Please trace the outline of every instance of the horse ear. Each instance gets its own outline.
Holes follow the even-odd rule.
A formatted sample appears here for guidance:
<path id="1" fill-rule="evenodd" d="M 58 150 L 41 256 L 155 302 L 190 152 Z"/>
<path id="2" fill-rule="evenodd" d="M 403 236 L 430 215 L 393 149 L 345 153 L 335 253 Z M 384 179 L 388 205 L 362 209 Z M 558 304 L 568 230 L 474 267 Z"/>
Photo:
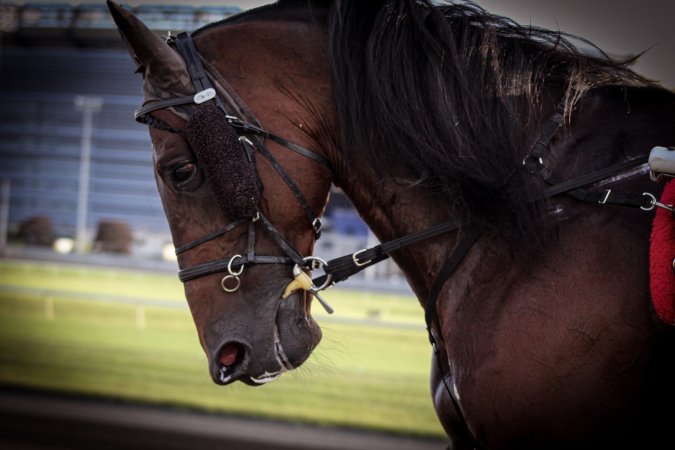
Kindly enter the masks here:
<path id="1" fill-rule="evenodd" d="M 184 63 L 179 55 L 156 33 L 152 31 L 129 11 L 120 5 L 108 0 L 107 5 L 120 34 L 131 56 L 137 64 L 139 71 L 143 70 L 145 79 L 155 88 L 176 93 L 182 91 L 190 92 L 190 81 Z"/>

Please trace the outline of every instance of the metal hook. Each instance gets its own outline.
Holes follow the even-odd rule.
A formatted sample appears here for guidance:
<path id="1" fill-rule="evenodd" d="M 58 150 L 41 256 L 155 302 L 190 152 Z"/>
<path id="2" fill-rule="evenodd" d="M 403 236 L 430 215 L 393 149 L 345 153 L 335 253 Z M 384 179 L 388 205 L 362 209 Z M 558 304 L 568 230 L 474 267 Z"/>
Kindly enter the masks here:
<path id="1" fill-rule="evenodd" d="M 659 202 L 653 194 L 644 191 L 643 195 L 649 198 L 649 204 L 646 206 L 641 206 L 640 208 L 645 211 L 650 211 L 658 207 L 662 208 L 671 212 L 671 213 L 675 213 L 675 207 L 672 205 L 667 205 Z"/>

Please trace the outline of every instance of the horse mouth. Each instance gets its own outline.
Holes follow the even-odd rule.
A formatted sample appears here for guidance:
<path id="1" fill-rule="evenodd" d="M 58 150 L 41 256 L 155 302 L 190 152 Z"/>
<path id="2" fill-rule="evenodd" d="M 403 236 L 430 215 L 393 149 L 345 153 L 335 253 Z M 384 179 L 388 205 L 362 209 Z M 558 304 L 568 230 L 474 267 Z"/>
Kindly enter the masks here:
<path id="1" fill-rule="evenodd" d="M 236 381 L 241 381 L 252 386 L 267 384 L 280 378 L 283 373 L 294 369 L 294 367 L 289 361 L 284 351 L 283 346 L 280 340 L 278 330 L 275 326 L 275 333 L 274 354 L 278 365 L 278 369 L 271 372 L 266 370 L 261 374 L 255 376 L 244 373 L 246 369 L 245 365 L 247 349 L 243 345 L 234 343 L 229 343 L 222 346 L 218 353 L 218 359 L 217 363 L 218 371 L 216 383 L 226 385 Z"/>

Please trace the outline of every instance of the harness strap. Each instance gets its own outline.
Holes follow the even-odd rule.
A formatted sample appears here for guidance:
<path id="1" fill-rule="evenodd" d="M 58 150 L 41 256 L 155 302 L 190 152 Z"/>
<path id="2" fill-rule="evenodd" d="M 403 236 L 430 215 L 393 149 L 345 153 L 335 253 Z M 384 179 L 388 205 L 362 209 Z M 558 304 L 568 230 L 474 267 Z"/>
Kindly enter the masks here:
<path id="1" fill-rule="evenodd" d="M 223 99 L 223 100 L 231 110 L 232 115 L 239 117 L 252 124 L 258 127 L 262 126 L 255 115 L 219 72 L 206 60 L 199 55 L 201 62 L 211 80 L 215 85 L 218 97 Z"/>
<path id="2" fill-rule="evenodd" d="M 543 156 L 554 135 L 563 122 L 564 116 L 565 99 L 563 98 L 557 105 L 554 111 L 543 126 L 539 136 L 528 155 L 523 159 L 523 164 L 532 174 L 539 175 L 550 187 L 545 189 L 541 198 L 547 198 L 561 194 L 565 194 L 577 200 L 588 203 L 605 204 L 644 208 L 650 206 L 650 199 L 642 194 L 630 194 L 613 192 L 609 189 L 593 192 L 579 189 L 586 185 L 603 180 L 611 176 L 647 163 L 648 156 L 633 159 L 566 181 L 561 180 L 544 164 Z"/>
<path id="3" fill-rule="evenodd" d="M 255 125 L 232 118 L 228 122 L 237 129 L 241 135 L 252 134 L 269 139 L 285 147 L 322 165 L 329 170 L 332 171 L 331 165 L 328 159 L 321 155 L 298 145 L 279 136 L 271 133 Z"/>
<path id="4" fill-rule="evenodd" d="M 578 177 L 564 182 L 557 182 L 552 174 L 549 178 L 552 186 L 544 190 L 543 197 L 550 197 L 564 193 L 569 194 L 574 191 L 583 186 L 603 180 L 615 174 L 647 164 L 648 156 L 643 156 L 619 163 Z M 606 191 L 593 193 L 589 192 L 584 195 L 579 192 L 575 193 L 581 200 L 585 196 L 593 199 L 590 201 L 597 201 L 601 199 L 592 196 L 595 194 L 604 196 Z"/>
<path id="5" fill-rule="evenodd" d="M 295 263 L 291 258 L 280 256 L 256 256 L 251 260 L 246 256 L 241 256 L 232 261 L 233 257 L 207 262 L 187 268 L 179 270 L 178 274 L 180 281 L 184 283 L 207 275 L 227 271 L 229 268 L 236 269 L 247 264 L 286 264 L 291 265 Z"/>
<path id="6" fill-rule="evenodd" d="M 278 231 L 266 217 L 258 210 L 259 221 L 263 227 L 271 236 L 275 242 L 288 256 L 292 262 L 300 266 L 304 266 L 304 258 Z"/>
<path id="7" fill-rule="evenodd" d="M 390 257 L 390 253 L 401 248 L 460 228 L 461 224 L 457 221 L 449 221 L 381 244 L 370 248 L 359 251 L 353 254 L 336 258 L 327 262 L 324 267 L 325 274 L 313 280 L 315 285 L 320 286 L 324 284 L 330 275 L 332 284 L 343 281 L 369 267 Z"/>
<path id="8" fill-rule="evenodd" d="M 189 96 L 184 96 L 171 98 L 152 102 L 144 105 L 140 108 L 134 111 L 134 119 L 139 122 L 149 124 L 148 114 L 159 109 L 174 107 L 194 103 L 194 95 Z"/>
<path id="9" fill-rule="evenodd" d="M 473 246 L 483 233 L 483 228 L 478 226 L 474 227 L 468 226 L 465 237 L 460 235 L 457 245 L 436 276 L 428 294 L 424 308 L 428 335 L 443 382 L 462 425 L 464 429 L 464 434 L 469 437 L 475 448 L 479 448 L 478 441 L 468 424 L 463 410 L 458 399 L 454 394 L 448 383 L 448 378 L 452 376 L 450 368 L 447 364 L 448 359 L 443 348 L 441 334 L 437 337 L 434 331 L 434 324 L 439 325 L 437 309 L 437 301 L 441 291 L 446 282 L 455 272 Z M 446 362 L 446 368 L 442 363 Z"/>
<path id="10" fill-rule="evenodd" d="M 432 331 L 433 324 L 437 322 L 437 300 L 440 293 L 447 280 L 452 276 L 472 247 L 478 240 L 483 232 L 482 226 L 466 226 L 461 228 L 467 230 L 465 236 L 460 236 L 458 243 L 450 256 L 445 262 L 441 269 L 436 276 L 428 294 L 424 309 L 425 309 L 425 320 L 430 342 L 435 348 L 436 344 Z"/>
<path id="11" fill-rule="evenodd" d="M 211 240 L 221 236 L 234 229 L 245 222 L 249 219 L 239 219 L 229 224 L 223 228 L 219 230 L 212 232 L 186 244 L 175 249 L 175 254 L 179 255 L 198 246 Z"/>
<path id="12" fill-rule="evenodd" d="M 182 57 L 185 63 L 189 75 L 194 85 L 196 92 L 199 93 L 208 89 L 213 89 L 213 86 L 207 76 L 201 61 L 199 54 L 196 49 L 192 37 L 186 32 L 182 32 L 176 36 L 175 41 L 176 49 Z M 218 107 L 226 114 L 228 113 L 220 97 L 215 94 L 215 100 Z"/>
<path id="13" fill-rule="evenodd" d="M 524 158 L 523 163 L 531 172 L 539 174 L 542 178 L 546 179 L 550 176 L 551 172 L 543 163 L 542 158 L 545 151 L 554 135 L 563 122 L 564 114 L 565 100 L 563 97 L 557 105 L 553 113 L 543 126 L 539 136 L 535 142 L 529 154 Z"/>
<path id="14" fill-rule="evenodd" d="M 266 146 L 258 139 L 253 139 L 252 142 L 255 147 L 269 162 L 293 193 L 296 198 L 305 212 L 315 233 L 315 238 L 318 239 L 321 234 L 321 221 L 314 213 L 305 197 L 296 183 L 288 174 Z"/>
<path id="15" fill-rule="evenodd" d="M 650 197 L 641 194 L 621 193 L 608 189 L 601 192 L 591 192 L 581 189 L 577 189 L 568 192 L 565 194 L 575 199 L 588 203 L 596 203 L 602 205 L 606 205 L 610 204 L 622 206 L 647 209 L 651 203 Z"/>

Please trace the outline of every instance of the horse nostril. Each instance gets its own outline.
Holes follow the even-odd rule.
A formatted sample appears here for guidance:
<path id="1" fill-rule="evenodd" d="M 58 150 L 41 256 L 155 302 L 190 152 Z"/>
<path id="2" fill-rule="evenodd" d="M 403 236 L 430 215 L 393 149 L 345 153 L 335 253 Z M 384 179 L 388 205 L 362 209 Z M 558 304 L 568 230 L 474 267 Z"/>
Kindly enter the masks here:
<path id="1" fill-rule="evenodd" d="M 219 384 L 227 384 L 236 380 L 246 368 L 245 356 L 246 352 L 244 345 L 237 342 L 228 342 L 221 347 L 216 356 L 212 373 L 213 380 Z"/>
<path id="2" fill-rule="evenodd" d="M 231 342 L 224 345 L 221 349 L 218 356 L 218 360 L 222 366 L 228 368 L 232 366 L 239 360 L 243 357 L 244 351 L 243 347 L 237 343 Z"/>

